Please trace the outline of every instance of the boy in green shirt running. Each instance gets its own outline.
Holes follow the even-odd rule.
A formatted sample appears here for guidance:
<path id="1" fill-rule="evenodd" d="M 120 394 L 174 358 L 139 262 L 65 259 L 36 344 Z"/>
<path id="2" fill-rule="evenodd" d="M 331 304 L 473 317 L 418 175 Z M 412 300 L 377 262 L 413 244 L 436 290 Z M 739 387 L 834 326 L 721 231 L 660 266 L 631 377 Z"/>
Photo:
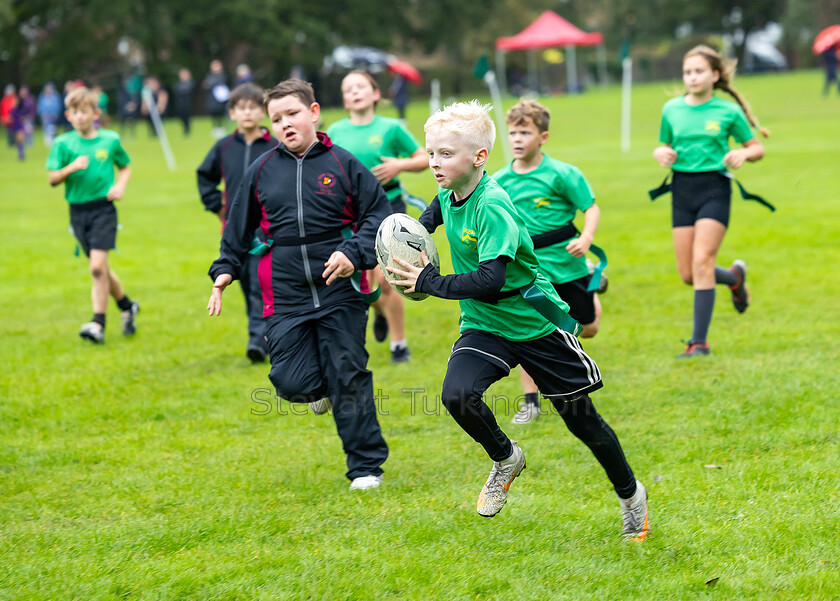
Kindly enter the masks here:
<path id="1" fill-rule="evenodd" d="M 556 408 L 571 431 L 587 445 L 604 468 L 621 501 L 624 537 L 641 541 L 648 533 L 647 492 L 635 478 L 614 432 L 598 413 L 587 394 L 602 387 L 600 370 L 569 331 L 578 326 L 566 314 L 568 307 L 541 273 L 529 234 L 506 192 L 483 171 L 496 134 L 486 106 L 474 102 L 452 104 L 430 117 L 425 126 L 428 162 L 441 189 L 419 221 L 431 232 L 444 225 L 456 274 L 442 277 L 426 259 L 423 270 L 397 258 L 401 267 L 390 271 L 406 279 L 390 282 L 405 287 L 407 292 L 417 291 L 461 302 L 460 336 L 450 356 L 441 396 L 443 404 L 462 429 L 481 445 L 495 463 L 478 499 L 477 512 L 486 518 L 496 515 L 505 504 L 509 486 L 525 467 L 525 453 L 503 433 L 482 397 L 487 388 L 521 362 Z"/>
<path id="2" fill-rule="evenodd" d="M 577 167 L 552 158 L 541 151 L 549 136 L 549 111 L 535 100 L 522 100 L 508 111 L 506 118 L 514 160 L 492 176 L 508 194 L 523 220 L 532 239 L 542 272 L 569 307 L 569 314 L 582 325 L 581 338 L 594 337 L 598 331 L 602 309 L 596 292 L 588 290 L 591 278 L 585 257 L 593 241 L 600 219 L 600 211 L 589 183 Z M 529 423 L 540 416 L 538 388 L 526 371 L 522 369 L 521 376 L 526 399 L 512 421 L 516 424 Z M 579 210 L 584 214 L 584 230 L 579 233 L 572 221 Z"/>
<path id="3" fill-rule="evenodd" d="M 98 344 L 104 343 L 105 318 L 109 293 L 114 298 L 120 310 L 124 336 L 132 336 L 136 331 L 135 319 L 140 307 L 127 296 L 116 273 L 109 268 L 107 257 L 108 251 L 114 249 L 117 229 L 117 213 L 114 201 L 122 199 L 130 175 L 129 158 L 122 146 L 116 132 L 98 129 L 94 124 L 101 114 L 98 95 L 88 88 L 79 87 L 66 96 L 66 117 L 75 130 L 57 137 L 51 147 L 46 164 L 50 186 L 65 184 L 65 197 L 69 204 L 71 225 L 80 246 L 89 260 L 90 272 L 93 280 L 92 293 L 93 317 L 91 321 L 82 325 L 79 334 L 82 338 Z M 116 166 L 118 174 L 115 182 L 113 173 Z"/>

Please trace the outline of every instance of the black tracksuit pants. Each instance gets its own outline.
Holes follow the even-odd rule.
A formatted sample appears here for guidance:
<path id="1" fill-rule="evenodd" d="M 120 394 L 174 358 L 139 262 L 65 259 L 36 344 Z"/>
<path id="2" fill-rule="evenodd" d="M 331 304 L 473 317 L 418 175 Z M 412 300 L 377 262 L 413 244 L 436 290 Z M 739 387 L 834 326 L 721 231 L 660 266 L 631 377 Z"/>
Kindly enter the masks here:
<path id="1" fill-rule="evenodd" d="M 264 303 L 258 277 L 258 268 L 261 257 L 249 254 L 243 263 L 240 278 L 240 283 L 245 300 L 248 323 L 249 342 L 264 347 L 265 323 L 263 316 L 263 309 Z"/>
<path id="2" fill-rule="evenodd" d="M 266 318 L 266 333 L 271 361 L 270 379 L 276 388 L 278 395 L 292 402 L 312 402 L 328 396 L 332 403 L 333 415 L 347 458 L 347 478 L 352 479 L 363 476 L 383 474 L 381 467 L 388 455 L 388 448 L 378 423 L 373 393 L 372 373 L 367 368 L 368 354 L 365 348 L 365 331 L 367 323 L 367 306 L 360 300 L 328 306 L 301 313 L 274 314 Z"/>

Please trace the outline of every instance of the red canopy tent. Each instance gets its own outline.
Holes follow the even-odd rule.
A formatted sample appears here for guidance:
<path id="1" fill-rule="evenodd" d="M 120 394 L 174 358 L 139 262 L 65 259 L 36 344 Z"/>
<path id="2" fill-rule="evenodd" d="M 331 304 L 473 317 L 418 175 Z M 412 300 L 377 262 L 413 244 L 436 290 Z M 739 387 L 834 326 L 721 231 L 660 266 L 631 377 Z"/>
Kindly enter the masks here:
<path id="1" fill-rule="evenodd" d="M 568 86 L 570 90 L 578 89 L 574 48 L 578 46 L 598 46 L 603 50 L 603 35 L 599 33 L 588 33 L 581 30 L 552 11 L 545 11 L 540 16 L 521 32 L 513 36 L 498 38 L 496 42 L 498 78 L 504 83 L 504 56 L 507 51 L 542 49 L 558 47 L 566 47 L 568 56 L 567 60 Z M 599 62 L 603 60 L 601 56 Z"/>

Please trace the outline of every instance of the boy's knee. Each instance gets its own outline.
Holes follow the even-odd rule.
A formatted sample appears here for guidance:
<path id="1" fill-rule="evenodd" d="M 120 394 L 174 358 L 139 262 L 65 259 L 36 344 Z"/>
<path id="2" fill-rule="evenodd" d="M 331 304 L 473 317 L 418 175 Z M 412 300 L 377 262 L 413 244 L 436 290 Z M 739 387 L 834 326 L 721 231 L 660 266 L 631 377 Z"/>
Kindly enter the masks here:
<path id="1" fill-rule="evenodd" d="M 326 393 L 326 387 L 323 381 L 312 377 L 308 378 L 302 378 L 290 373 L 289 370 L 272 368 L 269 374 L 269 378 L 276 389 L 277 395 L 291 402 L 314 402 L 324 397 Z"/>
<path id="2" fill-rule="evenodd" d="M 599 323 L 600 322 L 596 321 L 582 326 L 582 330 L 579 336 L 581 338 L 592 338 L 598 333 L 599 329 Z"/>

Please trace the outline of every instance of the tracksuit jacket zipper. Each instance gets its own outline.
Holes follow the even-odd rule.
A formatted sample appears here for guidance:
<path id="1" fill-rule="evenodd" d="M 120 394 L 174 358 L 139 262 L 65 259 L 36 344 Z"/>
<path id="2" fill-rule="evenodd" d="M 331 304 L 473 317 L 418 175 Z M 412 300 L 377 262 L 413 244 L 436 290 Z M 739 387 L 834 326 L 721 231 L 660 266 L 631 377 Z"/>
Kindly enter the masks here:
<path id="1" fill-rule="evenodd" d="M 297 216 L 299 231 L 299 237 L 303 238 L 306 236 L 303 217 L 302 186 L 303 161 L 314 146 L 314 144 L 303 156 L 299 157 L 287 150 L 284 150 L 295 158 L 297 164 L 296 183 Z M 303 243 L 300 247 L 306 279 L 311 291 L 314 308 L 320 308 L 320 302 L 316 287 L 312 275 L 308 258 L 307 245 Z"/>

